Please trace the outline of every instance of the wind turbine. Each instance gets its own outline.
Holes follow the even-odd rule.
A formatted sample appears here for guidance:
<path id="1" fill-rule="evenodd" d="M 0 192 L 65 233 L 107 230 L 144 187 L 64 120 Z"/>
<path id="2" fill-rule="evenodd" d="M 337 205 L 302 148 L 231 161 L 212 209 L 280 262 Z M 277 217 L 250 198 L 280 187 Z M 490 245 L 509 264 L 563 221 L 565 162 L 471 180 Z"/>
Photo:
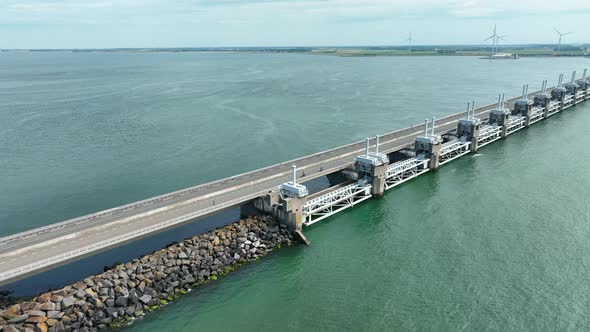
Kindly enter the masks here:
<path id="1" fill-rule="evenodd" d="M 492 46 L 490 58 L 493 59 L 493 55 L 497 52 L 499 41 L 500 40 L 504 40 L 505 35 L 501 36 L 497 34 L 497 27 L 495 23 L 494 26 L 493 33 L 491 36 L 484 40 L 485 41 L 492 40 Z"/>
<path id="2" fill-rule="evenodd" d="M 412 42 L 415 40 L 412 37 L 412 33 L 410 32 L 409 36 L 410 37 L 403 42 L 408 42 L 408 53 L 409 55 L 411 54 L 411 50 Z"/>
<path id="3" fill-rule="evenodd" d="M 557 54 L 560 54 L 560 51 L 562 39 L 563 36 L 573 33 L 572 32 L 562 33 L 554 27 L 554 29 L 559 36 L 558 43 Z"/>

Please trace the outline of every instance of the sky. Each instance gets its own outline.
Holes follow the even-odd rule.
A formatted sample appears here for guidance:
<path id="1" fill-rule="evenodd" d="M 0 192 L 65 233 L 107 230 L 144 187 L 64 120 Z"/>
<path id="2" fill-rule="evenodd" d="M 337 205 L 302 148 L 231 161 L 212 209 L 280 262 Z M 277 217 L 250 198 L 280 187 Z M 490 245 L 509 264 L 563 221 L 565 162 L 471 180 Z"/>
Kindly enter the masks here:
<path id="1" fill-rule="evenodd" d="M 590 42 L 590 0 L 551 1 L 515 0 L 60 0 L 0 0 L 0 49 L 35 48 L 106 48 L 129 47 L 218 47 L 241 46 L 315 46 L 400 45 L 412 31 L 416 45 L 467 44 L 484 44 L 483 40 L 492 33 L 493 25 L 497 23 L 499 34 L 506 35 L 506 44 L 545 43 L 557 43 L 557 35 L 553 28 L 573 33 L 564 37 L 564 43 L 577 43 Z"/>

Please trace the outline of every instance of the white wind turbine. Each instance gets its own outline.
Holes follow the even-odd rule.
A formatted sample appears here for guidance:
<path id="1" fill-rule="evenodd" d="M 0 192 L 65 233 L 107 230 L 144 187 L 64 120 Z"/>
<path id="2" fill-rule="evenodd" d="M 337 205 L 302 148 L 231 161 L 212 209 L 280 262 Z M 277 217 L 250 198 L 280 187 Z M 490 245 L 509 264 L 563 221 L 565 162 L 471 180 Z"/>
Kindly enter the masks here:
<path id="1" fill-rule="evenodd" d="M 505 35 L 503 36 L 498 35 L 497 32 L 497 27 L 495 23 L 494 25 L 493 33 L 491 36 L 484 40 L 485 41 L 492 40 L 492 46 L 490 58 L 492 59 L 494 54 L 496 53 L 498 48 L 499 40 L 504 40 Z"/>
<path id="2" fill-rule="evenodd" d="M 561 45 L 562 41 L 562 37 L 566 35 L 570 34 L 573 32 L 562 33 L 554 27 L 554 29 L 559 36 L 558 42 L 557 53 L 558 54 L 560 54 Z"/>
<path id="3" fill-rule="evenodd" d="M 404 41 L 408 43 L 408 54 L 411 54 L 411 50 L 412 42 L 415 40 L 412 38 L 412 34 L 410 31 L 409 38 Z"/>

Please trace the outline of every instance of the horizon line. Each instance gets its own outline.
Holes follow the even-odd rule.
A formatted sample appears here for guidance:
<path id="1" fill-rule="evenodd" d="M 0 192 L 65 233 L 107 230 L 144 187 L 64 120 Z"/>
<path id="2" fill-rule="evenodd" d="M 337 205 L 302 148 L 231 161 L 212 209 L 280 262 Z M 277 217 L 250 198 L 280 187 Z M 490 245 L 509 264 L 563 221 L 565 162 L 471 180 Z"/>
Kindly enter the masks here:
<path id="1" fill-rule="evenodd" d="M 135 50 L 158 49 L 241 49 L 254 48 L 281 49 L 304 48 L 350 48 L 373 47 L 407 47 L 407 44 L 375 44 L 371 45 L 296 45 L 288 46 L 284 45 L 278 46 L 169 46 L 123 47 L 70 47 L 48 48 L 0 48 L 0 51 L 41 51 L 45 50 L 50 51 L 77 50 Z M 491 47 L 491 45 L 485 44 L 413 44 L 412 47 L 456 47 L 460 46 L 481 47 Z M 551 43 L 514 43 L 512 44 L 504 44 L 500 47 L 517 46 L 557 46 L 557 44 Z M 589 42 L 562 44 L 562 46 L 590 46 Z"/>

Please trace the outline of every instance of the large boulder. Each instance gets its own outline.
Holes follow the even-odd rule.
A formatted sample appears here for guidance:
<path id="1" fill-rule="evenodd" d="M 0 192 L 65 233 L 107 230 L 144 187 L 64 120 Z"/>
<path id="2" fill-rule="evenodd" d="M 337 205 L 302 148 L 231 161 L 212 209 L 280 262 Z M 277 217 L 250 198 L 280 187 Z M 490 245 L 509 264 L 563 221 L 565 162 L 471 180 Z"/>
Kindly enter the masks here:
<path id="1" fill-rule="evenodd" d="M 46 313 L 44 311 L 38 310 L 29 310 L 25 312 L 30 316 L 37 317 L 46 317 Z"/>
<path id="2" fill-rule="evenodd" d="M 147 294 L 142 296 L 139 299 L 139 301 L 147 305 L 152 299 L 152 296 Z"/>
<path id="3" fill-rule="evenodd" d="M 84 290 L 84 293 L 85 297 L 92 298 L 97 297 L 98 295 L 92 288 L 88 288 Z"/>
<path id="4" fill-rule="evenodd" d="M 69 297 L 64 297 L 61 301 L 61 305 L 62 309 L 66 309 L 72 307 L 73 307 L 76 302 L 72 296 L 67 296 Z"/>
<path id="5" fill-rule="evenodd" d="M 56 309 L 56 304 L 52 302 L 46 302 L 42 304 L 41 305 L 40 309 L 46 311 L 55 311 Z"/>
<path id="6" fill-rule="evenodd" d="M 20 332 L 16 327 L 12 325 L 9 325 L 4 327 L 4 331 L 2 332 Z"/>
<path id="7" fill-rule="evenodd" d="M 115 304 L 119 307 L 126 307 L 128 303 L 128 299 L 127 298 L 123 296 L 120 296 L 116 299 Z"/>
<path id="8" fill-rule="evenodd" d="M 15 317 L 9 320 L 8 321 L 9 324 L 17 324 L 21 323 L 25 321 L 29 318 L 29 316 L 28 314 L 24 314 Z"/>
<path id="9" fill-rule="evenodd" d="M 133 290 L 129 292 L 128 300 L 133 304 L 137 304 L 139 301 L 139 296 L 135 290 Z"/>
<path id="10" fill-rule="evenodd" d="M 25 321 L 26 323 L 35 324 L 44 323 L 47 319 L 47 317 L 43 316 L 33 316 L 31 317 L 30 317 Z"/>

